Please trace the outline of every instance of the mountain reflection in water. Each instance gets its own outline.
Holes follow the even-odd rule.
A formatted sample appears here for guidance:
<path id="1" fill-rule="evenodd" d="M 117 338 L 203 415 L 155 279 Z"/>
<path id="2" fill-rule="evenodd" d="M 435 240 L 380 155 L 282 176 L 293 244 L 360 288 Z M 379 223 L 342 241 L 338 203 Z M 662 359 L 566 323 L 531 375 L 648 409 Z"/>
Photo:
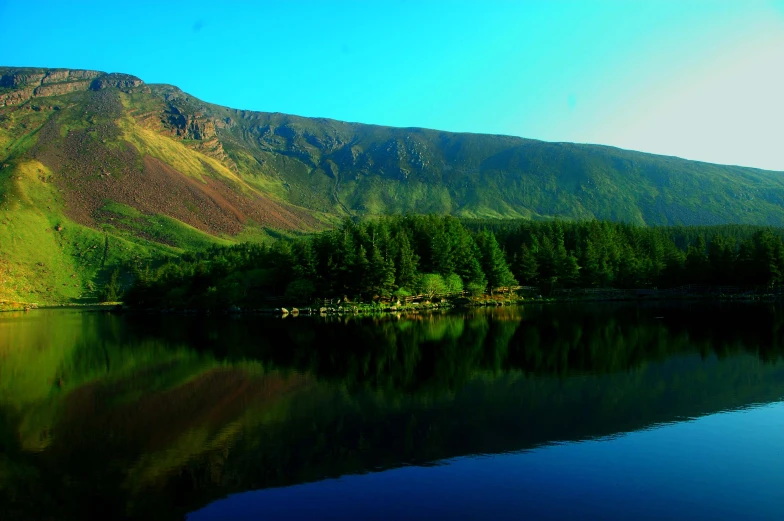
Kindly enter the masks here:
<path id="1" fill-rule="evenodd" d="M 525 451 L 565 441 L 588 440 L 778 400 L 784 395 L 783 335 L 784 311 L 772 305 L 680 304 L 647 306 L 599 304 L 530 306 L 406 317 L 283 318 L 118 315 L 58 310 L 0 315 L 0 516 L 4 519 L 124 519 L 177 519 L 231 493 L 293 485 L 411 465 L 425 466 L 464 456 Z"/>

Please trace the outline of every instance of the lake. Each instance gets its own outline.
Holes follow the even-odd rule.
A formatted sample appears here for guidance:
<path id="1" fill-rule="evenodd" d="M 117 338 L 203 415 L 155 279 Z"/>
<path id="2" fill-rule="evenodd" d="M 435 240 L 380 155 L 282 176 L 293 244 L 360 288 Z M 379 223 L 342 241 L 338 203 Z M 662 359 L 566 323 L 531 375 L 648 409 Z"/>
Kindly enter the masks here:
<path id="1" fill-rule="evenodd" d="M 66 310 L 0 314 L 0 518 L 5 519 L 490 519 L 780 519 L 784 513 L 784 308 L 769 304 L 547 304 L 399 317 L 298 317 L 135 315 Z"/>

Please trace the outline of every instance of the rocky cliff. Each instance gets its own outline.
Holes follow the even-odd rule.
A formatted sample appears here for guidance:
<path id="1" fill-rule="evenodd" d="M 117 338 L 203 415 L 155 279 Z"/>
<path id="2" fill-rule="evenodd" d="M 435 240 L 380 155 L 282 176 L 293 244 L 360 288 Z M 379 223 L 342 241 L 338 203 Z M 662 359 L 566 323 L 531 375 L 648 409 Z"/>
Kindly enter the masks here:
<path id="1" fill-rule="evenodd" d="M 18 105 L 24 103 L 32 98 L 58 96 L 78 91 L 84 91 L 89 89 L 98 90 L 112 87 L 122 89 L 127 89 L 143 85 L 143 81 L 134 76 L 114 73 L 108 74 L 96 71 L 59 69 L 0 68 L 0 107 Z"/>

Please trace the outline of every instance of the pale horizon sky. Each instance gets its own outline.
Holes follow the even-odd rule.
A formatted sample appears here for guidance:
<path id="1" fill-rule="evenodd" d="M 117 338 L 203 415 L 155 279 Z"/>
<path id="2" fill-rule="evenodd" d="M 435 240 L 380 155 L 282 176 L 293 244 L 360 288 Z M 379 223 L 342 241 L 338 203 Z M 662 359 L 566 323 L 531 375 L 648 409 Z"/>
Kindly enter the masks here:
<path id="1" fill-rule="evenodd" d="M 33 14 L 27 2 L 0 0 L 0 19 L 5 20 L 0 65 L 81 68 L 133 74 L 150 83 L 170 83 L 205 101 L 238 108 L 395 126 L 512 135 L 541 140 L 594 143 L 709 162 L 784 171 L 784 0 L 602 1 L 510 1 L 488 2 L 398 0 L 386 2 L 335 1 L 265 2 L 148 2 L 124 3 L 39 1 Z"/>

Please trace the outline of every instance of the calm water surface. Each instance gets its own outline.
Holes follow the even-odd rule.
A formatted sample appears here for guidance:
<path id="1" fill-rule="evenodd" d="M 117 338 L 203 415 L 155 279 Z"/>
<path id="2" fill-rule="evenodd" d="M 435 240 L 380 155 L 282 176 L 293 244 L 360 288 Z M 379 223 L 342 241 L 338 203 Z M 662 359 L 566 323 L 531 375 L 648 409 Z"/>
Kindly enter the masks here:
<path id="1" fill-rule="evenodd" d="M 531 306 L 412 317 L 363 318 L 118 316 L 99 312 L 50 311 L 0 315 L 0 519 L 488 519 L 783 519 L 784 504 L 784 309 L 769 305 L 596 305 Z"/>

